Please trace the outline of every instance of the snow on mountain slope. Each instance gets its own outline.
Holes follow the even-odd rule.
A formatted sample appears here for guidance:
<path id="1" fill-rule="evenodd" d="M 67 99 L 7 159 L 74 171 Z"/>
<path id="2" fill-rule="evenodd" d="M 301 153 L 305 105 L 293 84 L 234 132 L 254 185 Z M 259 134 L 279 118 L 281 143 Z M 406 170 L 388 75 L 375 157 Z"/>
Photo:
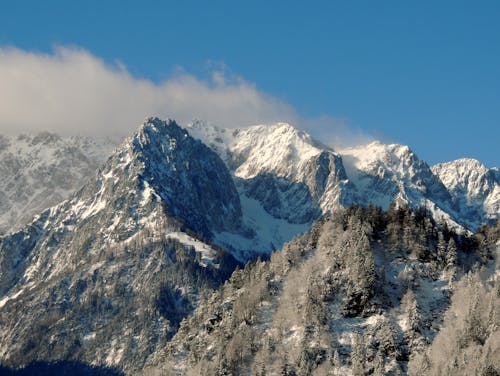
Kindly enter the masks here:
<path id="1" fill-rule="evenodd" d="M 419 159 L 408 146 L 376 142 L 335 152 L 289 124 L 281 123 L 236 129 L 223 129 L 208 123 L 197 121 L 188 126 L 189 132 L 208 145 L 219 154 L 233 174 L 239 191 L 248 197 L 259 201 L 266 211 L 274 217 L 293 223 L 308 223 L 321 215 L 352 204 L 366 205 L 371 204 L 387 209 L 391 203 L 407 204 L 413 207 L 426 206 L 437 221 L 445 220 L 456 231 L 463 231 L 462 226 L 477 228 L 483 221 L 497 218 L 500 213 L 497 184 L 499 173 L 497 169 L 486 170 L 477 164 L 463 164 L 461 174 L 484 175 L 487 182 L 476 182 L 489 187 L 481 188 L 489 193 L 482 196 L 472 192 L 480 188 L 470 187 L 472 193 L 460 188 L 437 171 L 438 166 L 431 169 L 426 162 Z M 466 202 L 478 200 L 485 206 L 480 210 Z M 441 169 L 449 170 L 443 164 Z"/>
<path id="2" fill-rule="evenodd" d="M 237 251 L 238 258 L 243 260 L 255 258 L 256 254 L 263 254 L 267 255 L 276 250 L 281 248 L 287 241 L 289 241 L 299 234 L 307 231 L 310 227 L 311 223 L 294 224 L 282 219 L 274 217 L 265 210 L 259 201 L 248 197 L 242 192 L 240 196 L 244 224 L 244 228 L 248 229 L 251 233 L 221 232 L 215 234 L 214 242 L 225 249 L 231 249 Z"/>
<path id="3" fill-rule="evenodd" d="M 424 204 L 424 199 L 427 198 L 439 203 L 447 203 L 450 197 L 446 189 L 437 177 L 433 174 L 428 165 L 414 154 L 408 146 L 393 144 L 386 145 L 376 141 L 367 145 L 342 150 L 341 153 L 348 175 L 367 202 L 386 208 L 394 201 L 417 204 Z"/>
<path id="4" fill-rule="evenodd" d="M 237 177 L 244 179 L 251 179 L 259 174 L 272 173 L 282 178 L 294 180 L 299 180 L 305 165 L 310 159 L 327 150 L 334 151 L 330 148 L 321 144 L 306 133 L 286 123 L 279 123 L 267 125 L 257 125 L 233 130 L 221 128 L 202 121 L 195 121 L 187 126 L 187 129 L 192 136 L 199 139 L 217 151 L 226 162 Z"/>
<path id="5" fill-rule="evenodd" d="M 500 212 L 500 185 L 498 171 L 497 169 L 489 169 L 480 162 L 474 159 L 464 158 L 453 161 L 432 166 L 432 170 L 441 180 L 453 197 L 453 201 L 459 216 L 465 219 L 474 227 L 481 225 L 482 223 L 497 219 Z"/>
<path id="6" fill-rule="evenodd" d="M 469 224 L 456 216 L 450 195 L 443 183 L 433 173 L 425 161 L 420 160 L 408 146 L 396 144 L 383 144 L 376 141 L 369 144 L 345 149 L 340 151 L 347 173 L 357 190 L 358 204 L 364 205 L 371 204 L 387 209 L 391 203 L 402 204 L 407 204 L 413 207 L 423 206 L 430 210 L 436 220 L 445 220 L 449 226 L 460 232 L 462 224 Z"/>
<path id="7" fill-rule="evenodd" d="M 213 265 L 218 268 L 218 264 L 214 264 L 214 260 L 216 257 L 217 251 L 205 243 L 192 237 L 187 234 L 183 232 L 178 231 L 176 232 L 167 233 L 166 238 L 169 239 L 174 239 L 178 241 L 182 244 L 193 248 L 196 252 L 200 254 L 201 260 L 200 265 L 205 267 L 209 264 Z"/>
<path id="8" fill-rule="evenodd" d="M 195 120 L 187 125 L 186 129 L 192 137 L 198 139 L 211 148 L 221 157 L 226 164 L 229 164 L 231 157 L 230 150 L 235 141 L 235 137 L 237 130 L 222 128 L 205 121 L 199 120 Z"/>
<path id="9" fill-rule="evenodd" d="M 294 181 L 302 181 L 305 167 L 309 160 L 317 156 L 327 148 L 314 141 L 309 135 L 284 122 L 272 125 L 259 125 L 237 130 L 234 134 L 235 141 L 231 148 L 235 165 L 235 176 L 244 179 L 253 179 L 259 174 L 272 173 L 282 178 Z"/>
<path id="10" fill-rule="evenodd" d="M 115 140 L 84 137 L 62 137 L 55 134 L 45 132 L 34 135 L 23 134 L 16 137 L 0 136 L 0 232 L 5 233 L 19 228 L 30 221 L 33 216 L 65 199 L 83 185 L 106 159 L 116 145 Z"/>
<path id="11" fill-rule="evenodd" d="M 79 351 L 71 358 L 134 370 L 141 366 L 145 355 L 157 346 L 165 346 L 168 336 L 174 333 L 179 322 L 192 308 L 202 290 L 215 287 L 228 276 L 235 264 L 231 256 L 205 243 L 217 232 L 240 230 L 241 210 L 239 197 L 230 174 L 217 154 L 199 141 L 192 138 L 174 122 L 150 118 L 140 127 L 139 131 L 120 145 L 93 178 L 69 199 L 45 211 L 19 231 L 0 238 L 0 297 L 2 305 L 0 312 L 0 362 L 20 365 L 35 359 L 61 359 L 72 353 L 77 340 Z M 130 333 L 136 333 L 140 339 L 132 341 Z M 26 300 L 30 302 L 30 310 L 24 309 Z"/>

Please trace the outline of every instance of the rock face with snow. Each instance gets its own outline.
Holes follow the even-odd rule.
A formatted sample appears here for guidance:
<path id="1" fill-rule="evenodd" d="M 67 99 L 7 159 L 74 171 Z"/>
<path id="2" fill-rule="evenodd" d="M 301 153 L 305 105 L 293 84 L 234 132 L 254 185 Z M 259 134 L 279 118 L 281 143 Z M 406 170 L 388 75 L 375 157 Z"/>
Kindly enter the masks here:
<path id="1" fill-rule="evenodd" d="M 376 141 L 367 145 L 341 150 L 342 159 L 351 180 L 357 191 L 357 199 L 355 204 L 362 205 L 375 205 L 387 209 L 391 204 L 402 205 L 408 205 L 413 208 L 424 207 L 428 209 L 439 222 L 444 221 L 450 226 L 458 230 L 464 225 L 469 226 L 470 222 L 465 218 L 460 217 L 456 211 L 451 194 L 425 161 L 420 160 L 408 146 L 396 144 L 383 144 Z"/>
<path id="2" fill-rule="evenodd" d="M 271 125 L 261 125 L 233 130 L 224 130 L 200 122 L 189 125 L 189 131 L 215 149 L 226 162 L 235 177 L 241 192 L 248 197 L 258 200 L 269 213 L 277 218 L 284 219 L 292 223 L 307 223 L 317 218 L 323 213 L 347 203 L 348 190 L 342 188 L 349 185 L 340 157 L 330 148 L 315 140 L 309 135 L 284 122 Z"/>
<path id="3" fill-rule="evenodd" d="M 199 141 L 192 138 L 174 122 L 151 118 L 143 124 L 138 132 L 119 146 L 92 180 L 69 199 L 39 215 L 33 223 L 14 233 L 0 238 L 0 310 L 0 358 L 4 363 L 18 365 L 37 359 L 73 359 L 130 369 L 140 366 L 145 354 L 166 342 L 184 315 L 189 312 L 202 290 L 215 287 L 234 266 L 231 256 L 195 238 L 209 240 L 215 231 L 228 231 L 238 227 L 241 221 L 240 201 L 231 177 L 224 164 L 215 153 Z M 30 310 L 23 308 L 29 300 Z M 134 356 L 136 348 L 142 349 Z"/>
<path id="4" fill-rule="evenodd" d="M 417 156 L 408 146 L 375 142 L 366 145 L 335 151 L 288 124 L 280 123 L 267 126 L 255 126 L 236 130 L 224 129 L 201 122 L 195 122 L 187 127 L 189 132 L 207 144 L 219 154 L 234 175 L 240 193 L 259 201 L 266 211 L 275 217 L 284 219 L 292 223 L 308 223 L 321 215 L 349 205 L 375 205 L 387 209 L 392 202 L 398 205 L 406 204 L 414 208 L 427 207 L 437 220 L 446 222 L 452 227 L 458 229 L 462 226 L 477 228 L 483 221 L 498 218 L 499 214 L 497 184 L 498 169 L 486 172 L 474 165 L 463 166 L 463 171 L 472 174 L 483 174 L 488 182 L 483 184 L 487 197 L 474 198 L 464 190 L 448 184 L 449 179 L 443 181 L 439 165 L 432 168 Z M 470 207 L 458 201 L 482 201 L 484 215 L 479 216 L 470 212 Z"/>
<path id="5" fill-rule="evenodd" d="M 34 135 L 20 135 L 16 137 L 0 136 L 0 233 L 5 233 L 18 229 L 29 222 L 33 216 L 67 198 L 84 184 L 95 172 L 99 166 L 110 154 L 116 144 L 113 140 L 106 139 L 102 140 L 86 137 L 62 137 L 52 133 L 45 132 Z"/>
<path id="6" fill-rule="evenodd" d="M 459 216 L 474 229 L 483 223 L 492 221 L 498 218 L 500 211 L 500 176 L 497 169 L 489 169 L 477 160 L 464 158 L 456 160 L 451 162 L 438 164 L 432 167 L 433 172 L 438 176 L 449 191 L 452 197 L 454 206 Z"/>
<path id="7" fill-rule="evenodd" d="M 332 206 L 344 204 L 341 198 L 341 187 L 347 183 L 347 179 L 340 157 L 327 147 L 314 140 L 308 135 L 287 124 L 278 124 L 270 126 L 257 126 L 238 130 L 234 133 L 235 141 L 230 147 L 231 157 L 230 165 L 234 170 L 235 177 L 239 180 L 246 195 L 259 200 L 267 211 L 276 217 L 285 219 L 293 223 L 303 223 L 312 221 Z"/>
<path id="8" fill-rule="evenodd" d="M 349 175 L 359 192 L 359 197 L 366 202 L 385 208 L 394 202 L 418 205 L 425 205 L 425 200 L 432 200 L 445 207 L 449 202 L 451 197 L 443 184 L 432 172 L 428 165 L 417 157 L 408 146 L 393 144 L 386 145 L 379 142 L 374 142 L 367 145 L 355 148 L 345 149 L 341 153 L 344 164 L 347 168 Z"/>

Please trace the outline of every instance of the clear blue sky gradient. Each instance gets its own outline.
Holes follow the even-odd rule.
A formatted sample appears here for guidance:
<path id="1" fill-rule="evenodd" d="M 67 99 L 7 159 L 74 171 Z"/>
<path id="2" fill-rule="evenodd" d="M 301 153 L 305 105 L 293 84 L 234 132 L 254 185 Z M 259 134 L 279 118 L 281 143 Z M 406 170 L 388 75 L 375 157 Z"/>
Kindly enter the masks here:
<path id="1" fill-rule="evenodd" d="M 223 62 L 235 73 L 256 84 L 260 90 L 281 98 L 292 105 L 305 117 L 317 117 L 325 114 L 348 119 L 352 126 L 393 141 L 410 145 L 420 157 L 432 164 L 464 156 L 478 158 L 489 167 L 500 166 L 500 1 L 327 1 L 323 2 L 265 1 L 79 1 L 18 1 L 2 2 L 0 13 L 0 46 L 13 46 L 29 50 L 50 52 L 55 44 L 79 46 L 110 62 L 120 59 L 134 75 L 158 81 L 169 77 L 178 66 L 200 77 L 207 74 L 207 61 Z"/>

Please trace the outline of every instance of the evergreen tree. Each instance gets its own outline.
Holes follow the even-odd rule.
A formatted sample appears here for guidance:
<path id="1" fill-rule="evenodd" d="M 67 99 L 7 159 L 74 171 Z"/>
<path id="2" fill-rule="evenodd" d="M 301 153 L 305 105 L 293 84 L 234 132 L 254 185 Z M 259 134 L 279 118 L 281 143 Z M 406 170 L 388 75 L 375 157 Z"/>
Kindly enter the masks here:
<path id="1" fill-rule="evenodd" d="M 354 376 L 365 376 L 366 357 L 365 348 L 363 338 L 360 334 L 356 332 L 352 337 L 351 356 L 351 363 L 352 371 Z"/>
<path id="2" fill-rule="evenodd" d="M 402 308 L 404 313 L 407 318 L 408 322 L 408 331 L 412 334 L 420 331 L 420 325 L 421 315 L 419 306 L 414 294 L 413 290 L 409 289 L 403 297 L 401 303 Z"/>
<path id="3" fill-rule="evenodd" d="M 456 271 L 457 259 L 457 248 L 455 240 L 451 237 L 448 243 L 446 254 L 446 268 L 451 271 Z"/>
<path id="4" fill-rule="evenodd" d="M 440 267 L 442 268 L 446 266 L 446 261 L 447 249 L 448 245 L 444 237 L 443 232 L 439 232 L 438 238 L 437 249 L 437 260 Z"/>

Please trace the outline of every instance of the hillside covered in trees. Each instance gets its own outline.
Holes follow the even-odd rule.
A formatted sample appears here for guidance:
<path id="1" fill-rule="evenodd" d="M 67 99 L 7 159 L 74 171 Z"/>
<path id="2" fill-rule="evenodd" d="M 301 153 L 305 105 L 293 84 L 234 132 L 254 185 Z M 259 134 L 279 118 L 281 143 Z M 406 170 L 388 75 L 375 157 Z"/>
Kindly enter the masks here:
<path id="1" fill-rule="evenodd" d="M 257 261 L 234 273 L 228 282 L 198 306 L 194 314 L 184 320 L 168 347 L 151 357 L 144 374 L 277 375 L 402 375 L 434 375 L 457 374 L 496 375 L 500 369 L 499 324 L 500 285 L 495 273 L 500 226 L 483 227 L 474 235 L 455 234 L 444 225 L 437 225 L 424 209 L 413 211 L 405 207 L 397 208 L 393 206 L 387 213 L 375 207 L 345 209 L 315 223 L 309 232 L 295 239 L 273 255 L 269 261 Z"/>

